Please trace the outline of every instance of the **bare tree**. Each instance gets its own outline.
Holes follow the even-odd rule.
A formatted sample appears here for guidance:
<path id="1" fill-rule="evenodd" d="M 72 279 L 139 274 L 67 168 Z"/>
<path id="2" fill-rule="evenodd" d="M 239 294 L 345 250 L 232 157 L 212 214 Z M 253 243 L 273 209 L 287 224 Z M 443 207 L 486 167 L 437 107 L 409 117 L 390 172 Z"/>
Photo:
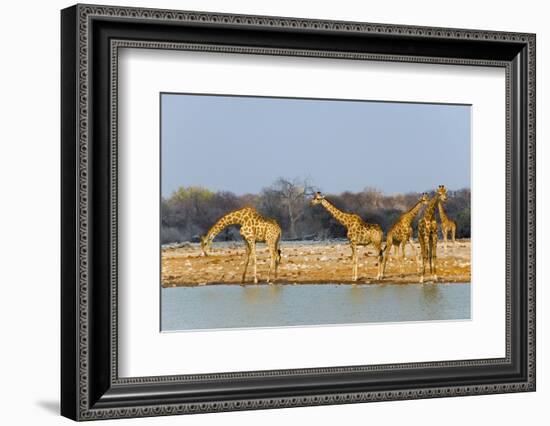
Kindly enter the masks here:
<path id="1" fill-rule="evenodd" d="M 374 209 L 378 209 L 382 207 L 382 203 L 384 199 L 383 193 L 379 190 L 375 188 L 370 187 L 366 187 L 363 192 L 365 198 L 365 202 L 369 205 Z"/>
<path id="2" fill-rule="evenodd" d="M 296 225 L 299 220 L 303 217 L 307 203 L 307 197 L 311 196 L 316 191 L 307 179 L 301 180 L 296 178 L 292 180 L 290 180 L 283 178 L 279 178 L 272 186 L 269 191 L 278 198 L 279 202 L 284 208 L 288 216 L 289 224 L 289 236 L 293 239 L 297 238 Z"/>

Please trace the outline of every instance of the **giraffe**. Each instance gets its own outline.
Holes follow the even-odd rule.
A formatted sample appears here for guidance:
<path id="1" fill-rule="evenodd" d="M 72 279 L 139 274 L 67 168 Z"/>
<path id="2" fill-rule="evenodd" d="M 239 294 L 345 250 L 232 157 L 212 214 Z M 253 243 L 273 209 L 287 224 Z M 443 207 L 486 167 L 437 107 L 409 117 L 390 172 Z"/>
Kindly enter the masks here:
<path id="1" fill-rule="evenodd" d="M 428 196 L 425 192 L 414 205 L 414 206 L 400 216 L 396 223 L 392 226 L 388 232 L 386 240 L 386 245 L 383 251 L 382 272 L 382 279 L 385 272 L 387 259 L 388 259 L 392 246 L 393 246 L 397 254 L 400 245 L 402 252 L 402 258 L 404 261 L 405 255 L 405 247 L 408 242 L 416 256 L 416 251 L 410 240 L 412 236 L 412 228 L 411 224 L 421 210 L 422 206 L 428 204 Z"/>
<path id="2" fill-rule="evenodd" d="M 430 272 L 434 281 L 437 281 L 436 262 L 437 255 L 436 257 L 438 234 L 437 223 L 435 219 L 435 206 L 447 200 L 447 191 L 443 184 L 439 186 L 434 196 L 430 201 L 423 215 L 418 224 L 418 237 L 422 254 L 422 270 L 420 279 L 420 283 L 424 282 L 426 266 L 426 263 L 429 262 Z"/>
<path id="3" fill-rule="evenodd" d="M 330 203 L 320 192 L 316 192 L 311 202 L 312 205 L 321 205 L 338 221 L 347 229 L 347 236 L 352 252 L 352 261 L 353 265 L 352 272 L 352 281 L 357 281 L 357 265 L 358 261 L 357 254 L 357 246 L 373 244 L 378 254 L 378 268 L 377 279 L 380 279 L 381 273 L 381 245 L 383 236 L 383 232 L 381 228 L 378 224 L 370 224 L 363 221 L 360 216 L 356 214 L 343 212 Z"/>
<path id="4" fill-rule="evenodd" d="M 447 246 L 448 234 L 451 234 L 452 241 L 454 246 L 455 241 L 456 227 L 456 222 L 450 219 L 449 218 L 444 210 L 443 206 L 440 202 L 438 206 L 439 208 L 439 214 L 440 216 L 442 233 L 444 241 L 444 251 L 447 252 Z"/>
<path id="5" fill-rule="evenodd" d="M 252 207 L 245 207 L 229 213 L 220 218 L 209 230 L 205 236 L 201 237 L 201 246 L 203 254 L 206 256 L 213 240 L 219 232 L 231 225 L 240 225 L 240 233 L 246 244 L 246 259 L 241 281 L 244 283 L 250 258 L 252 255 L 253 261 L 253 265 L 254 283 L 258 284 L 257 273 L 256 242 L 265 242 L 268 248 L 271 260 L 267 279 L 267 283 L 271 283 L 270 277 L 272 272 L 274 273 L 274 278 L 277 279 L 277 269 L 281 259 L 281 252 L 279 248 L 279 243 L 281 235 L 281 228 L 274 219 L 264 217 Z"/>
<path id="6" fill-rule="evenodd" d="M 400 246 L 396 244 L 393 245 L 394 252 L 393 256 L 397 257 L 399 254 L 399 248 Z M 412 224 L 409 228 L 409 233 L 412 239 L 413 235 L 413 229 Z M 411 241 L 409 239 L 409 244 L 411 248 L 415 253 L 415 257 L 416 255 L 416 251 Z M 385 251 L 385 248 L 384 249 Z"/>

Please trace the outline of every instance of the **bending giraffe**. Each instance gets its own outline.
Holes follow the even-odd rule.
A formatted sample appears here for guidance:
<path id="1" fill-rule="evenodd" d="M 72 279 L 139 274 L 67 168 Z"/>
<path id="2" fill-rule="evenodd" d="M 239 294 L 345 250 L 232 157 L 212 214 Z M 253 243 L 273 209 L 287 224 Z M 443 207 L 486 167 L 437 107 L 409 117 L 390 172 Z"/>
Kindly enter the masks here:
<path id="1" fill-rule="evenodd" d="M 447 216 L 441 203 L 437 206 L 439 207 L 439 214 L 440 216 L 442 233 L 444 241 L 444 249 L 446 252 L 447 248 L 448 234 L 451 234 L 452 241 L 454 246 L 455 241 L 456 227 L 456 223 Z"/>
<path id="2" fill-rule="evenodd" d="M 418 224 L 418 237 L 422 254 L 422 270 L 420 279 L 420 283 L 424 283 L 426 264 L 429 262 L 430 271 L 433 281 L 437 281 L 436 261 L 437 255 L 436 256 L 438 236 L 437 223 L 435 219 L 435 206 L 447 200 L 447 190 L 443 185 L 439 185 L 434 197 L 430 201 L 423 215 Z"/>
<path id="3" fill-rule="evenodd" d="M 240 225 L 240 233 L 246 244 L 246 259 L 241 281 L 244 283 L 251 256 L 253 260 L 253 267 L 254 283 L 258 283 L 257 272 L 256 242 L 265 242 L 268 248 L 271 259 L 267 278 L 267 282 L 271 283 L 271 273 L 274 272 L 274 278 L 277 279 L 277 270 L 281 257 L 281 253 L 279 247 L 279 243 L 281 235 L 281 228 L 274 219 L 264 217 L 252 207 L 246 207 L 231 212 L 225 215 L 221 218 L 211 227 L 206 235 L 201 238 L 201 246 L 203 254 L 206 256 L 213 240 L 217 234 L 227 227 L 233 225 Z"/>
<path id="4" fill-rule="evenodd" d="M 405 257 L 405 247 L 408 242 L 416 257 L 416 252 L 410 240 L 412 236 L 412 228 L 411 224 L 421 210 L 422 206 L 428 204 L 429 197 L 424 193 L 413 207 L 401 215 L 395 224 L 389 229 L 387 236 L 385 249 L 383 250 L 382 273 L 382 279 L 385 273 L 386 265 L 392 246 L 396 249 L 396 255 L 400 246 L 401 247 L 402 253 L 402 262 Z"/>
<path id="5" fill-rule="evenodd" d="M 311 202 L 312 205 L 320 204 L 339 222 L 347 229 L 347 236 L 352 252 L 352 261 L 353 265 L 352 272 L 352 281 L 357 281 L 357 265 L 358 261 L 357 252 L 357 246 L 367 245 L 372 244 L 378 254 L 378 268 L 377 279 L 381 278 L 381 245 L 383 236 L 383 232 L 381 228 L 378 224 L 370 224 L 363 221 L 360 216 L 356 214 L 343 212 L 337 208 L 322 196 L 320 192 L 316 192 Z"/>

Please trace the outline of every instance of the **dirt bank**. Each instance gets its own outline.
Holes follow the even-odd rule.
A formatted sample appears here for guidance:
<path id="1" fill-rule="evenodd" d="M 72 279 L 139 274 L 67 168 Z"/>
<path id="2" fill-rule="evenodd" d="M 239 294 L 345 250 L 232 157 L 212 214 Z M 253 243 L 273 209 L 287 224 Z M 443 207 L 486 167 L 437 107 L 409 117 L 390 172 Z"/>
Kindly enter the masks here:
<path id="1" fill-rule="evenodd" d="M 205 285 L 210 284 L 241 284 L 241 277 L 245 260 L 244 243 L 220 243 L 214 242 L 209 256 L 205 257 L 201 255 L 199 244 L 185 244 L 180 247 L 162 249 L 162 283 L 164 287 Z M 345 241 L 323 242 L 281 242 L 282 259 L 276 284 L 313 284 L 326 283 L 351 284 L 352 263 L 350 246 Z M 377 271 L 377 260 L 373 249 L 362 247 L 359 252 L 358 272 L 359 276 L 357 283 L 418 283 L 419 277 L 420 265 L 408 246 L 404 263 L 399 257 L 391 256 L 387 264 L 385 277 L 381 282 L 375 279 Z M 470 282 L 470 240 L 460 240 L 450 244 L 445 254 L 442 242 L 438 247 L 438 283 Z M 268 250 L 262 243 L 257 245 L 258 268 L 258 278 L 261 284 L 266 282 L 269 260 Z M 253 284 L 252 260 L 247 271 L 246 284 Z M 419 243 L 414 243 L 415 248 L 419 254 Z"/>

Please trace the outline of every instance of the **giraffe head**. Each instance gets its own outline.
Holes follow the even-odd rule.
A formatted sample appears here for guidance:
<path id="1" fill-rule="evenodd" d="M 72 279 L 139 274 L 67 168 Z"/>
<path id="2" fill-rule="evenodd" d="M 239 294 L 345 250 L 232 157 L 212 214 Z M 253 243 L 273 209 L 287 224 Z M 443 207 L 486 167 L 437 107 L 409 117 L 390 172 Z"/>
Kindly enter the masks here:
<path id="1" fill-rule="evenodd" d="M 320 204 L 325 197 L 318 191 L 317 191 L 311 201 L 311 205 L 316 205 Z"/>
<path id="2" fill-rule="evenodd" d="M 440 201 L 444 202 L 447 201 L 447 190 L 444 185 L 439 185 L 438 190 L 437 188 L 437 193 L 439 197 Z"/>
<path id="3" fill-rule="evenodd" d="M 201 236 L 201 247 L 202 253 L 204 256 L 208 256 L 208 252 L 210 248 L 211 244 L 211 240 L 205 236 Z"/>
<path id="4" fill-rule="evenodd" d="M 422 204 L 427 205 L 429 201 L 429 197 L 427 193 L 423 193 L 419 200 Z"/>

